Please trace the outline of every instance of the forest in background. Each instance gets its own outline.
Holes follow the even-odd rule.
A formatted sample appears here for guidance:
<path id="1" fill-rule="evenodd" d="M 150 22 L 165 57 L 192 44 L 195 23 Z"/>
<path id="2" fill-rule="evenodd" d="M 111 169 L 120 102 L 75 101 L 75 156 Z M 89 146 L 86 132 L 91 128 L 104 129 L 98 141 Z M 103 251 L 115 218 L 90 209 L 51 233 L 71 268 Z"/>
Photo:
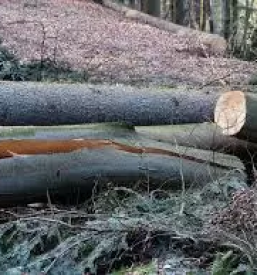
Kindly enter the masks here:
<path id="1" fill-rule="evenodd" d="M 225 38 L 228 42 L 230 50 L 237 56 L 248 59 L 252 59 L 256 58 L 257 54 L 256 50 L 257 44 L 257 4 L 256 0 L 126 0 L 118 2 L 143 12 L 172 22 L 181 25 L 186 26 L 190 28 L 217 34 Z"/>

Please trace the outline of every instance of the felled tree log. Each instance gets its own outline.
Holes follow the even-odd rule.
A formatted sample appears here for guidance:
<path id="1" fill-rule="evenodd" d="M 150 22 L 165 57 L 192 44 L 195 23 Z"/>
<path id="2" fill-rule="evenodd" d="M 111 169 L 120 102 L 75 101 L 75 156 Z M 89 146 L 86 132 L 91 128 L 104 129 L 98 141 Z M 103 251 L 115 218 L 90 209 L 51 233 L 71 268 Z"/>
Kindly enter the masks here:
<path id="1" fill-rule="evenodd" d="M 198 43 L 204 47 L 213 54 L 217 54 L 222 55 L 226 52 L 227 46 L 226 40 L 222 37 L 218 35 L 199 31 L 175 24 L 169 21 L 164 20 L 129 8 L 118 4 L 110 0 L 103 0 L 103 5 L 119 12 L 122 12 L 127 18 L 136 20 L 143 23 L 148 24 L 157 28 L 188 37 L 193 37 Z"/>
<path id="2" fill-rule="evenodd" d="M 220 127 L 213 123 L 200 123 L 198 124 L 168 125 L 162 126 L 143 126 L 135 127 L 136 132 L 145 137 L 180 146 L 191 147 L 204 150 L 209 150 L 222 153 L 225 153 L 238 156 L 243 155 L 248 153 L 246 152 L 253 152 L 257 151 L 257 144 L 238 139 L 234 137 L 225 135 Z"/>
<path id="3" fill-rule="evenodd" d="M 207 94 L 199 92 L 194 92 L 183 89 L 164 90 L 142 89 L 120 85 L 111 86 L 107 85 L 67 84 L 30 83 L 26 82 L 19 83 L 7 82 L 0 82 L 0 125 L 55 125 L 106 122 L 119 122 L 123 121 L 131 125 L 147 125 L 166 124 L 189 123 L 213 120 L 214 107 L 218 96 L 215 92 Z"/>
<path id="4" fill-rule="evenodd" d="M 253 93 L 244 93 L 240 91 L 233 91 L 222 94 L 217 102 L 215 109 L 215 121 L 218 126 L 222 129 L 222 134 L 229 136 L 234 136 L 238 138 L 252 142 L 257 143 L 257 121 L 255 113 L 257 112 L 257 95 Z"/>
<path id="5" fill-rule="evenodd" d="M 233 155 L 239 158 L 244 165 L 246 172 L 248 176 L 248 183 L 251 184 L 255 180 L 256 176 L 253 169 L 253 164 L 257 164 L 257 160 L 255 156 L 257 151 L 257 144 L 243 140 L 238 139 L 232 136 L 225 135 L 223 129 L 216 125 L 211 123 L 202 123 L 200 124 L 192 124 L 178 125 L 166 126 L 136 127 L 136 131 L 143 135 L 143 136 L 171 144 L 176 144 L 179 146 L 191 147 L 204 150 L 210 150 L 214 152 L 218 152 Z"/>
<path id="6" fill-rule="evenodd" d="M 47 192 L 51 197 L 56 194 L 69 196 L 73 190 L 79 189 L 81 194 L 90 196 L 92 190 L 96 184 L 100 186 L 105 183 L 110 182 L 121 185 L 128 185 L 139 181 L 143 185 L 147 184 L 151 188 L 160 188 L 181 189 L 183 185 L 193 187 L 201 187 L 206 183 L 228 175 L 233 175 L 233 167 L 223 164 L 227 161 L 221 156 L 220 162 L 218 161 L 219 153 L 214 160 L 210 155 L 208 160 L 206 155 L 187 154 L 187 151 L 180 152 L 171 150 L 170 144 L 162 144 L 156 141 L 145 141 L 144 145 L 139 146 L 141 140 L 137 133 L 129 135 L 128 142 L 119 142 L 108 139 L 83 139 L 79 129 L 73 129 L 73 136 L 77 130 L 81 138 L 71 139 L 65 126 L 62 132 L 55 128 L 52 132 L 41 129 L 37 131 L 36 127 L 27 127 L 21 132 L 21 127 L 12 129 L 8 127 L 9 135 L 4 126 L 1 132 L 0 151 L 0 206 L 9 206 L 13 204 L 37 202 L 46 199 Z M 121 135 L 113 136 L 115 140 L 125 140 L 126 132 Z M 104 132 L 100 133 L 96 130 L 96 135 L 104 135 Z M 112 130 L 109 130 L 108 136 L 112 136 Z M 83 136 L 87 132 L 85 128 Z M 134 142 L 138 145 L 130 145 Z"/>
<path id="7" fill-rule="evenodd" d="M 206 183 L 216 179 L 227 174 L 229 170 L 222 166 L 206 164 L 204 161 L 198 161 L 193 158 L 178 155 L 170 151 L 152 148 L 141 148 L 129 146 L 106 140 L 72 140 L 60 141 L 15 140 L 1 142 L 0 177 L 1 175 L 0 188 L 0 206 L 9 206 L 20 202 L 25 203 L 34 202 L 46 197 L 46 193 L 53 194 L 69 194 L 71 190 L 79 188 L 81 193 L 90 195 L 92 190 L 96 183 L 100 185 L 105 182 L 122 185 L 140 181 L 149 184 L 150 188 L 163 188 L 178 189 L 182 188 L 184 182 L 186 186 L 199 187 Z M 4 150 L 8 148 L 11 150 Z"/>
<path id="8" fill-rule="evenodd" d="M 36 140 L 47 140 L 92 139 L 106 139 L 132 146 L 147 147 L 153 147 L 168 150 L 182 154 L 184 153 L 190 156 L 195 156 L 203 160 L 207 161 L 214 158 L 216 162 L 224 164 L 229 162 L 229 166 L 233 166 L 230 161 L 234 161 L 231 156 L 226 158 L 222 153 L 229 154 L 237 157 L 242 160 L 251 159 L 252 155 L 257 149 L 257 144 L 246 142 L 232 137 L 226 136 L 221 133 L 221 129 L 214 124 L 210 123 L 176 125 L 154 126 L 139 126 L 133 127 L 120 123 L 102 123 L 100 124 L 72 125 L 56 126 L 28 126 L 2 127 L 0 133 L 0 141 L 16 139 Z M 235 168 L 239 167 L 237 163 Z"/>
<path id="9" fill-rule="evenodd" d="M 64 141 L 73 139 L 78 140 L 91 139 L 104 139 L 132 146 L 143 148 L 150 147 L 171 151 L 180 155 L 184 154 L 190 157 L 198 158 L 207 163 L 215 159 L 215 163 L 235 168 L 240 167 L 233 157 L 222 154 L 216 153 L 219 151 L 223 153 L 228 151 L 222 149 L 222 144 L 214 143 L 210 145 L 210 131 L 204 131 L 204 129 L 209 130 L 214 128 L 207 124 L 199 124 L 200 129 L 194 134 L 192 130 L 196 128 L 196 125 L 172 126 L 133 127 L 118 123 L 102 123 L 100 124 L 72 125 L 58 126 L 28 126 L 2 127 L 0 133 L 0 149 L 2 141 L 19 140 L 35 140 L 39 141 L 56 140 Z M 15 151 L 15 153 L 23 153 L 19 150 L 24 150 L 24 148 L 16 148 L 20 151 Z M 9 147 L 8 151 L 13 151 Z M 228 138 L 224 136 L 225 141 Z M 217 152 L 213 152 L 214 148 Z"/>

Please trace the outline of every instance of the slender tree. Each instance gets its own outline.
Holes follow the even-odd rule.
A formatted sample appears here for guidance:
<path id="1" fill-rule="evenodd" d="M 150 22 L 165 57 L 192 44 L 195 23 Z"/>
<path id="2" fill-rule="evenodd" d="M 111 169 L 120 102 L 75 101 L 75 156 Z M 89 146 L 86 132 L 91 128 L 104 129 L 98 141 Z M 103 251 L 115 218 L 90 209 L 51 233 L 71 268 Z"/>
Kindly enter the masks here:
<path id="1" fill-rule="evenodd" d="M 196 20 L 196 13 L 195 6 L 195 2 L 194 0 L 190 0 L 190 27 L 194 29 L 198 29 L 197 23 Z"/>
<path id="2" fill-rule="evenodd" d="M 204 30 L 204 0 L 200 0 L 199 15 L 200 18 L 199 19 L 200 30 Z"/>
<path id="3" fill-rule="evenodd" d="M 211 30 L 212 32 L 218 34 L 222 34 L 222 4 L 222 0 L 210 0 L 210 13 L 211 27 L 212 25 Z"/>
<path id="4" fill-rule="evenodd" d="M 231 31 L 231 23 L 230 6 L 230 0 L 223 0 L 222 3 L 222 11 L 223 29 L 223 35 L 225 39 L 228 39 L 230 37 Z"/>
<path id="5" fill-rule="evenodd" d="M 253 11 L 254 0 L 246 0 L 245 12 L 244 23 L 243 34 L 241 44 L 241 52 L 243 55 L 243 57 L 247 57 L 249 51 L 248 47 L 248 43 L 247 43 L 249 31 L 250 23 L 250 18 Z"/>

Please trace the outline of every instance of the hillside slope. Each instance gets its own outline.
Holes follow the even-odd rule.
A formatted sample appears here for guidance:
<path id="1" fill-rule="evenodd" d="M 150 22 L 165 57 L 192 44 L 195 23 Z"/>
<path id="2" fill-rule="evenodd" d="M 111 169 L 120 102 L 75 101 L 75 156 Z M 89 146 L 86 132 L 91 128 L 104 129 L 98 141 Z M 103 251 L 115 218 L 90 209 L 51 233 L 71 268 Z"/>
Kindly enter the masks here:
<path id="1" fill-rule="evenodd" d="M 89 0 L 84 1 L 74 0 L 40 0 L 36 1 L 28 0 L 1 0 L 0 5 L 0 35 L 5 46 L 13 51 L 23 61 L 45 58 L 67 62 L 74 68 L 90 70 L 91 80 L 99 80 L 129 82 L 147 81 L 168 84 L 181 82 L 185 83 L 204 84 L 215 79 L 224 78 L 230 84 L 243 84 L 256 68 L 256 64 L 240 61 L 235 59 L 210 56 L 206 58 L 197 50 L 201 46 L 198 41 L 194 41 L 190 38 L 169 33 L 124 17 L 119 13 L 97 4 Z"/>

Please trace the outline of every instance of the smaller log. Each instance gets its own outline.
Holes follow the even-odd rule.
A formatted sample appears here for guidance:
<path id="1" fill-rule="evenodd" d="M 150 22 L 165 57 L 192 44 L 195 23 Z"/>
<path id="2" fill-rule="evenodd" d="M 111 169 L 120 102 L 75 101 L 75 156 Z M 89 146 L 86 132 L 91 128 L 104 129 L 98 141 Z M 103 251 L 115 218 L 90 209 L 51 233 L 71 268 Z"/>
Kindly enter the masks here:
<path id="1" fill-rule="evenodd" d="M 223 129 L 217 125 L 213 123 L 209 123 L 205 122 L 207 123 L 192 124 L 157 126 L 139 126 L 135 127 L 136 132 L 142 136 L 150 138 L 162 142 L 166 142 L 170 144 L 195 148 L 205 150 L 209 150 L 217 152 L 229 154 L 238 156 L 243 155 L 248 152 L 253 152 L 257 151 L 257 144 L 238 139 L 234 137 L 224 134 Z"/>
<path id="2" fill-rule="evenodd" d="M 252 184 L 255 180 L 256 176 L 253 164 L 257 165 L 257 157 L 255 157 L 257 150 L 257 144 L 236 138 L 232 136 L 225 135 L 222 128 L 213 123 L 202 123 L 198 124 L 190 124 L 166 126 L 159 126 L 143 127 L 145 126 L 135 127 L 137 133 L 143 136 L 166 143 L 181 146 L 190 147 L 203 150 L 212 151 L 215 157 L 217 156 L 217 152 L 223 153 L 233 156 L 235 156 L 240 159 L 244 166 L 246 171 L 248 184 Z M 227 159 L 228 163 L 232 163 L 233 157 Z"/>

